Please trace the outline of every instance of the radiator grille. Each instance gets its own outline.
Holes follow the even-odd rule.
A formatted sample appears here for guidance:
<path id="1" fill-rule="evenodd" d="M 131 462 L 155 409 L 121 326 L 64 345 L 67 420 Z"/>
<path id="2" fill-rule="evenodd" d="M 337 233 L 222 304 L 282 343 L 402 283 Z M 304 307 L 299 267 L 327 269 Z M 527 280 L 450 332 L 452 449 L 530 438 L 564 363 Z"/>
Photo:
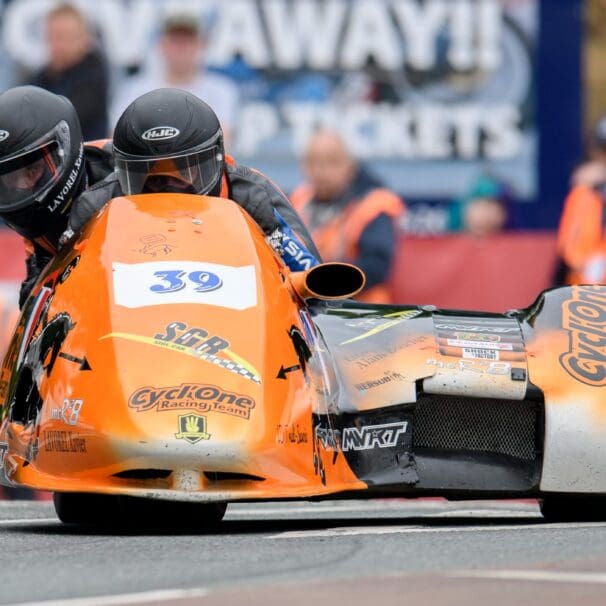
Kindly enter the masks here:
<path id="1" fill-rule="evenodd" d="M 536 434 L 538 407 L 537 402 L 485 399 L 477 399 L 447 396 L 432 396 L 420 396 L 415 409 L 415 418 L 412 444 L 416 447 L 426 447 L 439 450 L 464 450 L 488 453 L 498 453 L 526 460 L 533 460 L 537 457 Z"/>

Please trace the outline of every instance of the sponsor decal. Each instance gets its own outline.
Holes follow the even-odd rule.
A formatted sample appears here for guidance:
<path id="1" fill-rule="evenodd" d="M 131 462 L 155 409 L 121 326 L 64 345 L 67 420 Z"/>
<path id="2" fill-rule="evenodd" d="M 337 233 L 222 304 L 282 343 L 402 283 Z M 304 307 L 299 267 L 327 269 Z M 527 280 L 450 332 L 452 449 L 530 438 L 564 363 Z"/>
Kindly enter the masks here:
<path id="1" fill-rule="evenodd" d="M 279 444 L 297 444 L 308 443 L 308 434 L 297 424 L 292 425 L 284 424 L 278 424 L 276 430 L 277 434 L 276 441 Z"/>
<path id="2" fill-rule="evenodd" d="M 383 360 L 392 354 L 385 352 L 370 352 L 372 353 L 367 353 L 361 356 L 352 356 L 351 358 L 347 357 L 345 359 L 346 361 L 355 362 L 356 366 L 360 369 L 365 369 L 379 361 Z"/>
<path id="3" fill-rule="evenodd" d="M 449 316 L 434 314 L 433 319 L 440 353 L 445 356 L 457 357 L 470 360 L 474 359 L 495 361 L 504 359 L 509 360 L 524 360 L 524 345 L 520 325 L 516 320 L 507 318 L 484 318 L 461 316 Z"/>
<path id="4" fill-rule="evenodd" d="M 406 433 L 408 426 L 408 421 L 360 427 L 344 428 L 342 436 L 342 447 L 343 451 L 357 451 L 368 450 L 376 448 L 386 448 L 395 447 L 398 443 L 399 437 Z"/>
<path id="5" fill-rule="evenodd" d="M 169 126 L 159 126 L 146 130 L 141 136 L 141 138 L 146 141 L 153 141 L 168 140 L 176 137 L 180 134 L 180 130 L 175 127 Z"/>
<path id="6" fill-rule="evenodd" d="M 74 167 L 70 173 L 65 184 L 59 193 L 54 199 L 52 203 L 47 206 L 48 211 L 52 213 L 61 205 L 68 200 L 72 189 L 74 186 L 79 176 L 81 167 L 83 162 L 83 155 L 84 151 L 81 144 L 79 155 L 74 164 Z M 65 208 L 64 210 L 61 212 L 65 212 Z"/>
<path id="7" fill-rule="evenodd" d="M 0 142 L 2 142 L 9 138 L 10 134 L 8 131 L 4 130 L 0 130 Z"/>
<path id="8" fill-rule="evenodd" d="M 602 286 L 585 287 L 575 286 L 571 288 L 572 296 L 562 305 L 562 325 L 569 335 L 569 350 L 560 356 L 560 363 L 567 373 L 577 380 L 587 385 L 598 387 L 606 385 L 606 287 Z"/>
<path id="9" fill-rule="evenodd" d="M 81 454 L 87 452 L 86 445 L 86 439 L 82 437 L 77 433 L 69 431 L 63 431 L 45 430 L 42 444 L 46 452 L 67 453 Z"/>
<path id="10" fill-rule="evenodd" d="M 362 340 L 369 337 L 389 329 L 411 319 L 423 314 L 423 311 L 418 309 L 412 309 L 392 313 L 379 317 L 364 318 L 349 320 L 345 325 L 355 328 L 365 328 L 368 330 L 363 334 L 347 340 L 340 343 L 340 345 L 345 345 Z"/>
<path id="11" fill-rule="evenodd" d="M 462 351 L 462 357 L 465 359 L 480 359 L 495 360 L 499 360 L 499 352 L 491 349 L 485 349 L 463 348 Z"/>
<path id="12" fill-rule="evenodd" d="M 481 359 L 461 359 L 455 362 L 446 362 L 431 358 L 425 361 L 427 365 L 431 365 L 441 369 L 448 369 L 472 372 L 477 374 L 481 374 L 485 373 L 493 375 L 509 375 L 512 371 L 512 365 L 508 362 L 480 360 Z M 516 370 L 523 370 L 521 369 L 513 369 Z"/>
<path id="13" fill-rule="evenodd" d="M 488 341 L 476 341 L 457 339 L 446 339 L 447 345 L 454 347 L 467 348 L 478 348 L 498 350 L 504 350 L 513 351 L 513 344 Z"/>
<path id="14" fill-rule="evenodd" d="M 497 343 L 501 341 L 501 336 L 499 335 L 481 333 L 469 332 L 453 332 L 454 336 L 458 339 L 466 341 L 472 341 L 476 342 L 481 341 L 487 341 Z"/>
<path id="15" fill-rule="evenodd" d="M 75 426 L 78 422 L 80 413 L 84 403 L 83 399 L 65 399 L 63 402 L 61 407 L 51 409 L 51 419 L 63 421 L 67 425 Z"/>
<path id="16" fill-rule="evenodd" d="M 402 421 L 389 423 L 370 425 L 359 427 L 347 427 L 341 431 L 316 425 L 315 432 L 316 438 L 328 452 L 340 449 L 344 452 L 369 450 L 377 448 L 391 448 L 397 446 L 401 436 L 405 435 L 409 427 L 408 421 Z"/>
<path id="17" fill-rule="evenodd" d="M 400 373 L 395 371 L 389 371 L 385 372 L 384 376 L 377 379 L 357 384 L 355 386 L 358 391 L 363 392 L 367 391 L 372 389 L 392 382 L 405 380 L 406 377 Z"/>
<path id="18" fill-rule="evenodd" d="M 354 352 L 347 355 L 343 356 L 343 360 L 353 363 L 360 369 L 363 370 L 377 363 L 390 357 L 405 348 L 414 346 L 427 341 L 428 337 L 424 335 L 420 335 L 405 339 L 402 343 L 385 346 L 381 351 L 369 350 L 358 352 Z"/>
<path id="19" fill-rule="evenodd" d="M 238 267 L 192 261 L 156 261 L 136 264 L 113 263 L 113 291 L 115 304 L 130 308 L 186 303 L 211 305 L 236 310 L 245 310 L 257 305 L 257 290 L 255 269 L 253 265 Z"/>
<path id="20" fill-rule="evenodd" d="M 153 257 L 160 255 L 166 255 L 172 252 L 175 246 L 169 243 L 165 235 L 156 233 L 143 235 L 139 240 L 144 245 L 136 251 Z"/>
<path id="21" fill-rule="evenodd" d="M 478 324 L 474 325 L 453 324 L 441 322 L 435 322 L 436 329 L 443 331 L 460 331 L 467 330 L 475 332 L 480 332 L 482 331 L 494 333 L 499 333 L 499 335 L 508 334 L 514 334 L 520 331 L 518 326 L 513 327 L 501 326 L 483 326 Z M 512 320 L 511 322 L 516 322 Z"/>
<path id="22" fill-rule="evenodd" d="M 202 440 L 210 440 L 211 434 L 206 433 L 206 418 L 203 416 L 195 414 L 190 414 L 188 415 L 180 415 L 178 418 L 178 425 L 179 431 L 174 435 L 178 439 L 183 439 L 192 444 L 194 444 Z"/>
<path id="23" fill-rule="evenodd" d="M 196 327 L 188 328 L 186 323 L 175 321 L 166 326 L 163 333 L 158 333 L 152 337 L 128 333 L 116 332 L 105 335 L 100 339 L 115 338 L 133 341 L 159 347 L 193 357 L 213 364 L 243 377 L 257 384 L 261 383 L 260 375 L 254 366 L 229 348 L 230 343 L 221 337 L 212 335 L 202 328 Z"/>
<path id="24" fill-rule="evenodd" d="M 196 410 L 200 412 L 217 412 L 232 415 L 248 421 L 251 411 L 256 405 L 255 400 L 245 395 L 227 391 L 213 385 L 190 383 L 184 383 L 178 386 L 156 387 L 148 386 L 138 389 L 130 396 L 128 406 L 139 412 L 144 412 L 152 410 L 159 412 L 181 410 Z"/>
<path id="25" fill-rule="evenodd" d="M 341 439 L 340 431 L 329 427 L 325 427 L 321 425 L 317 425 L 314 430 L 314 434 L 316 439 L 326 451 L 336 451 L 340 449 Z"/>

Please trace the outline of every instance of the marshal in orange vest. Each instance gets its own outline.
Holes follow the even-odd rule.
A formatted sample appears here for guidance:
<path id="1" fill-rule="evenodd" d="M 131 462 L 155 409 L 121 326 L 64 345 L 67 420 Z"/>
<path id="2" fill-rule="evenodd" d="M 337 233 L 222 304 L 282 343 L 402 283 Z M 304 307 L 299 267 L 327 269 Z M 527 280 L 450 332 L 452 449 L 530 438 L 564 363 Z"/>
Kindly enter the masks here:
<path id="1" fill-rule="evenodd" d="M 314 193 L 310 185 L 302 185 L 293 192 L 290 198 L 293 205 L 310 231 L 313 239 L 324 260 L 339 260 L 364 265 L 364 251 L 360 251 L 360 242 L 365 229 L 381 215 L 386 215 L 393 222 L 401 216 L 405 209 L 403 201 L 391 191 L 380 187 L 371 187 L 357 195 L 340 207 L 338 212 L 316 225 L 311 219 L 311 204 L 334 204 L 330 202 L 313 203 Z M 391 303 L 391 295 L 386 276 L 383 281 L 368 288 L 357 298 L 368 303 Z M 391 259 L 385 259 L 386 267 L 385 275 L 388 275 L 394 251 L 391 251 Z"/>
<path id="2" fill-rule="evenodd" d="M 566 199 L 558 233 L 558 253 L 569 269 L 566 281 L 571 284 L 577 283 L 595 283 L 602 284 L 606 283 L 606 204 L 601 194 L 596 190 L 584 185 L 579 185 L 573 188 Z"/>

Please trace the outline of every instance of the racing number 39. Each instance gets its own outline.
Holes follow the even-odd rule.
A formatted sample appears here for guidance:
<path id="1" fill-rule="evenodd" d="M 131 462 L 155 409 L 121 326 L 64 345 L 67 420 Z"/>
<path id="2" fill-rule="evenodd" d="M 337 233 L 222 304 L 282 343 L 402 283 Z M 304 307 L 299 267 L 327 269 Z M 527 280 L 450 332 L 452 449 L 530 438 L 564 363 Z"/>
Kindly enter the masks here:
<path id="1" fill-rule="evenodd" d="M 204 271 L 198 271 L 188 272 L 177 270 L 155 271 L 153 274 L 163 282 L 152 285 L 149 290 L 155 293 L 172 293 L 183 289 L 190 285 L 192 286 L 195 292 L 206 292 L 218 289 L 222 285 L 222 281 L 220 277 L 213 273 Z"/>

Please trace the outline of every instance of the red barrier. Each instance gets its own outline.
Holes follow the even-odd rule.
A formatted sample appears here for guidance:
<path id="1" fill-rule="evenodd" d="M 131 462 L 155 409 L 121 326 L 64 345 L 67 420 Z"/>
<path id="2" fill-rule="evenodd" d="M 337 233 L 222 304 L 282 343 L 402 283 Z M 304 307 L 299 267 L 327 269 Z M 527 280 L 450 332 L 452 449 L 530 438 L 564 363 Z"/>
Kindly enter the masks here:
<path id="1" fill-rule="evenodd" d="M 398 303 L 433 304 L 441 307 L 493 311 L 498 311 L 530 305 L 540 291 L 550 286 L 555 262 L 555 234 L 551 232 L 530 232 L 526 233 L 506 233 L 484 239 L 478 239 L 463 235 L 452 235 L 429 237 L 401 236 L 392 279 L 394 299 Z M 20 281 L 24 275 L 25 252 L 21 238 L 9 230 L 0 230 L 0 247 L 3 261 L 0 265 L 0 281 Z"/>
<path id="2" fill-rule="evenodd" d="M 430 237 L 401 236 L 392 279 L 394 301 L 399 303 L 432 304 L 445 308 L 478 310 L 500 312 L 509 309 L 528 306 L 535 300 L 540 291 L 550 287 L 556 261 L 555 232 L 537 232 L 519 233 L 503 233 L 484 239 L 479 239 L 464 235 L 453 235 Z"/>
<path id="3" fill-rule="evenodd" d="M 13 231 L 8 229 L 0 229 L 0 248 L 2 261 L 0 264 L 0 281 L 16 281 L 20 282 L 25 276 L 25 251 L 23 239 Z"/>

